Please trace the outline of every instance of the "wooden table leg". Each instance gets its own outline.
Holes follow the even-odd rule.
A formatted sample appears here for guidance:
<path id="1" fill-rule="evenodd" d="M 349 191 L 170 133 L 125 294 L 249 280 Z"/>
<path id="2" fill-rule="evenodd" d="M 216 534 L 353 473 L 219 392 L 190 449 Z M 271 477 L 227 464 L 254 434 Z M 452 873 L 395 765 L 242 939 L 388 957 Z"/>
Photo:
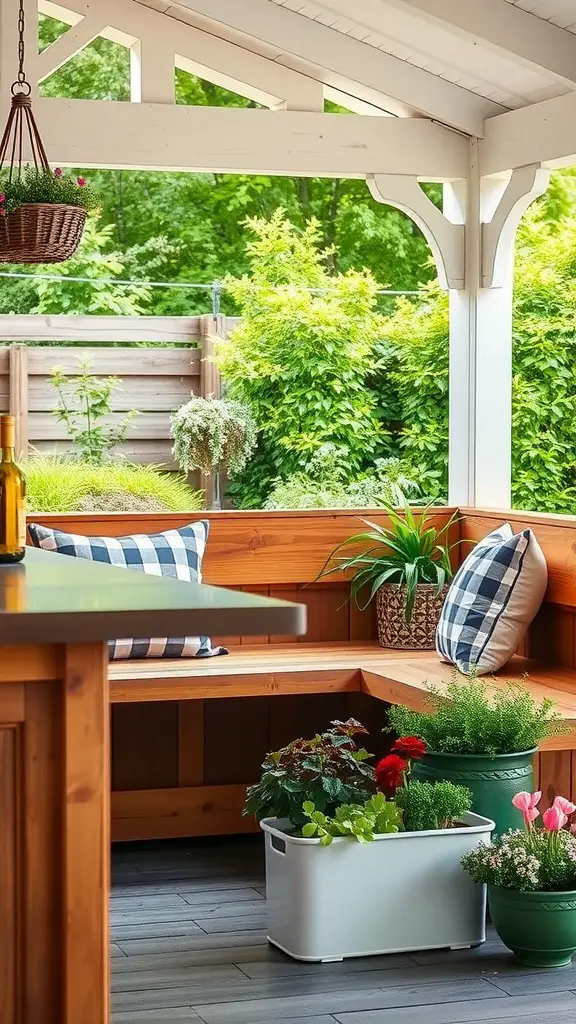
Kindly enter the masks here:
<path id="1" fill-rule="evenodd" d="M 107 652 L 104 644 L 67 645 L 65 663 L 64 786 L 65 790 L 64 847 L 64 897 L 66 933 L 65 1023 L 72 1024 L 109 1024 L 109 917 L 110 805 L 109 701 L 107 681 Z"/>
<path id="2" fill-rule="evenodd" d="M 108 912 L 109 888 L 109 718 L 106 646 L 95 644 L 0 647 L 0 1024 L 109 1024 Z"/>

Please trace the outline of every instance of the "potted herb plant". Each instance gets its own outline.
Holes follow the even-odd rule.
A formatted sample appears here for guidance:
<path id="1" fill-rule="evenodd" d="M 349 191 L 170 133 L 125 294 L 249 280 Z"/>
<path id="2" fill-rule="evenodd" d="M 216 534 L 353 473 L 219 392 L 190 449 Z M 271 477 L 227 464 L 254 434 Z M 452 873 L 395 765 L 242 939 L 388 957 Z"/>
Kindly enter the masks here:
<path id="1" fill-rule="evenodd" d="M 485 892 L 470 881 L 460 864 L 463 855 L 490 838 L 494 822 L 469 812 L 471 796 L 466 788 L 446 782 L 433 784 L 411 781 L 410 763 L 425 752 L 425 745 L 413 736 L 397 741 L 396 749 L 374 768 L 369 763 L 372 756 L 355 741 L 367 731 L 355 720 L 333 723 L 329 730 L 308 740 L 298 739 L 279 751 L 266 755 L 260 782 L 249 788 L 245 813 L 255 813 L 265 834 L 269 940 L 297 960 L 323 961 L 409 950 L 468 946 L 481 943 L 485 936 Z"/>
<path id="2" fill-rule="evenodd" d="M 362 520 L 371 530 L 351 536 L 333 551 L 318 579 L 340 572 L 354 571 L 351 581 L 351 597 L 363 610 L 375 597 L 379 642 L 382 647 L 409 649 L 434 649 L 436 629 L 449 582 L 453 575 L 450 557 L 451 545 L 447 543 L 450 529 L 456 518 L 456 514 L 441 528 L 434 527 L 428 505 L 423 512 L 414 514 L 407 506 L 402 515 L 392 508 L 386 510 L 390 520 L 390 527 L 382 527 L 367 520 Z M 351 548 L 355 549 L 352 554 L 344 553 Z"/>
<path id="3" fill-rule="evenodd" d="M 465 784 L 473 794 L 472 809 L 477 813 L 494 819 L 498 834 L 522 824 L 521 812 L 510 803 L 519 786 L 533 789 L 533 758 L 539 744 L 546 736 L 562 733 L 566 730 L 551 700 L 545 699 L 539 704 L 523 686 L 510 682 L 496 690 L 472 675 L 462 680 L 456 673 L 442 691 L 434 687 L 428 687 L 424 711 L 415 711 L 401 705 L 392 705 L 389 710 L 389 729 L 399 735 L 412 734 L 422 739 L 427 745 L 427 754 L 415 766 L 415 776 L 421 780 L 431 781 L 445 779 Z"/>
<path id="4" fill-rule="evenodd" d="M 551 807 L 542 814 L 541 827 L 536 824 L 541 793 L 518 792 L 513 799 L 514 807 L 522 814 L 525 830 L 510 830 L 492 842 L 466 854 L 461 862 L 474 881 L 488 885 L 488 896 L 491 918 L 498 935 L 521 963 L 538 968 L 562 967 L 569 965 L 576 951 L 576 826 L 565 829 L 570 817 L 576 810 L 576 804 L 558 795 Z"/>
<path id="5" fill-rule="evenodd" d="M 220 476 L 223 471 L 233 476 L 241 472 L 256 447 L 257 430 L 251 414 L 247 407 L 239 402 L 211 397 L 203 398 L 195 396 L 176 411 L 171 420 L 171 429 L 174 442 L 173 453 L 181 469 L 187 472 L 198 469 L 206 476 L 215 472 L 215 494 L 213 508 L 221 508 Z"/>

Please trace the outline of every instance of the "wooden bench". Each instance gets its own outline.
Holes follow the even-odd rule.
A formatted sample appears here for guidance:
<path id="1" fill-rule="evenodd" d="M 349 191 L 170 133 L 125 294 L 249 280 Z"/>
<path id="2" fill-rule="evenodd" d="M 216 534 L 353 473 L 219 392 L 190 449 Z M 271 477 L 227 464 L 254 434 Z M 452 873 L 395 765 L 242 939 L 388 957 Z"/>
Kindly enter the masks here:
<path id="1" fill-rule="evenodd" d="M 206 513 L 212 527 L 205 563 L 205 581 L 306 603 L 309 625 L 307 637 L 219 637 L 232 651 L 227 657 L 199 660 L 119 662 L 110 665 L 112 720 L 113 837 L 119 840 L 239 832 L 254 829 L 254 823 L 241 817 L 246 785 L 257 778 L 263 756 L 296 736 L 324 728 L 331 718 L 353 715 L 370 727 L 372 748 L 380 754 L 386 744 L 381 732 L 389 702 L 422 707 L 426 682 L 440 684 L 451 672 L 432 652 L 385 651 L 376 644 L 373 611 L 361 613 L 347 601 L 349 584 L 313 582 L 334 545 L 358 530 L 358 517 L 349 511 L 298 513 Z M 548 599 L 521 653 L 499 677 L 520 679 L 529 672 L 527 683 L 537 697 L 552 696 L 567 722 L 576 724 L 575 620 L 576 600 L 576 519 L 463 510 L 460 531 L 463 537 L 475 540 L 507 517 L 518 526 L 532 525 L 543 545 L 551 569 Z M 123 515 L 36 517 L 40 521 L 78 532 L 115 535 L 133 532 L 152 532 L 189 521 L 189 515 L 136 516 Z M 572 762 L 576 735 L 548 739 L 535 761 L 540 783 L 550 800 L 557 791 L 575 797 L 576 787 Z M 438 521 L 446 521 L 453 509 L 438 510 Z M 385 522 L 385 516 L 373 512 L 370 518 Z"/>

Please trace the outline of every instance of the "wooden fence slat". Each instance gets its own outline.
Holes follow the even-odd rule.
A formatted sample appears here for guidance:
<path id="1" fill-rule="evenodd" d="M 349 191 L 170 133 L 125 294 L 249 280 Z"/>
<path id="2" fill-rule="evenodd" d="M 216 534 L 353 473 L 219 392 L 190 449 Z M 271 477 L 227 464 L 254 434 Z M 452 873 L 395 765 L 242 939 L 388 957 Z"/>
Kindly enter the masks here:
<path id="1" fill-rule="evenodd" d="M 133 409 L 146 413 L 163 412 L 167 421 L 170 414 L 189 400 L 194 379 L 189 376 L 175 377 L 166 377 L 160 375 L 156 377 L 148 376 L 123 377 L 121 385 L 112 393 L 112 402 L 115 413 L 126 412 Z M 31 413 L 46 412 L 51 413 L 58 403 L 57 392 L 48 378 L 39 376 L 29 378 L 29 393 L 28 408 Z M 66 404 L 69 409 L 79 409 L 80 405 L 71 388 L 66 388 Z M 137 431 L 140 423 L 136 419 L 134 425 Z"/>
<path id="2" fill-rule="evenodd" d="M 94 344 L 116 342 L 148 342 L 188 344 L 199 335 L 199 317 L 132 317 L 64 315 L 50 316 L 0 315 L 0 338 L 6 342 L 49 341 L 57 342 L 66 341 Z"/>
<path id="3" fill-rule="evenodd" d="M 171 441 L 167 439 L 163 441 L 134 438 L 116 446 L 114 453 L 128 462 L 146 465 L 154 465 L 161 466 L 167 470 L 173 471 L 178 469 L 171 453 Z M 47 441 L 33 440 L 34 451 L 44 455 L 63 454 L 74 451 L 74 444 L 69 441 Z"/>
<path id="4" fill-rule="evenodd" d="M 15 419 L 16 457 L 21 458 L 27 454 L 29 437 L 28 424 L 28 351 L 25 345 L 15 345 L 10 348 L 10 413 Z"/>
<path id="5" fill-rule="evenodd" d="M 30 346 L 28 350 L 29 376 L 48 376 L 56 365 L 69 373 L 76 373 L 83 358 L 91 359 L 93 363 L 93 372 L 100 376 L 110 374 L 124 377 L 139 376 L 193 376 L 198 377 L 200 373 L 200 349 L 141 348 L 136 351 L 132 348 L 112 348 L 100 349 L 60 347 L 53 346 L 45 347 Z M 8 371 L 3 371 L 3 354 L 8 352 L 8 348 L 0 348 L 0 373 Z"/>
<path id="6" fill-rule="evenodd" d="M 169 418 L 166 412 L 145 412 L 140 415 L 130 424 L 127 437 L 131 439 L 138 437 L 157 440 L 170 438 L 170 431 Z M 66 429 L 64 424 L 58 422 L 50 412 L 32 412 L 29 417 L 29 436 L 32 443 L 36 440 L 51 441 L 67 439 Z M 100 422 L 103 426 L 110 427 L 117 426 L 122 423 L 125 417 L 123 413 L 112 413 L 102 418 Z"/>

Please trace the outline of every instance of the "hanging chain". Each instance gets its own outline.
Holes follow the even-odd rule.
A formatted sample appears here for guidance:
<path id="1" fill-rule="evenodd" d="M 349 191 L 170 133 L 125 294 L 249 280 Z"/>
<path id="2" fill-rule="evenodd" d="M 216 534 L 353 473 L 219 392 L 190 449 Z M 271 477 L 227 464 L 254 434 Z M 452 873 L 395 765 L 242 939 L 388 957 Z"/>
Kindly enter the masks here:
<path id="1" fill-rule="evenodd" d="M 18 69 L 17 80 L 12 86 L 12 94 L 14 95 L 20 91 L 29 96 L 31 92 L 31 87 L 26 78 L 24 67 L 25 61 L 25 31 L 26 27 L 25 20 L 24 0 L 19 0 L 18 23 Z"/>
<path id="2" fill-rule="evenodd" d="M 19 40 L 18 47 L 19 66 L 18 75 L 18 82 L 21 84 L 25 83 L 26 79 L 24 70 L 25 52 L 25 23 L 24 0 L 20 0 L 19 6 L 18 29 Z"/>

